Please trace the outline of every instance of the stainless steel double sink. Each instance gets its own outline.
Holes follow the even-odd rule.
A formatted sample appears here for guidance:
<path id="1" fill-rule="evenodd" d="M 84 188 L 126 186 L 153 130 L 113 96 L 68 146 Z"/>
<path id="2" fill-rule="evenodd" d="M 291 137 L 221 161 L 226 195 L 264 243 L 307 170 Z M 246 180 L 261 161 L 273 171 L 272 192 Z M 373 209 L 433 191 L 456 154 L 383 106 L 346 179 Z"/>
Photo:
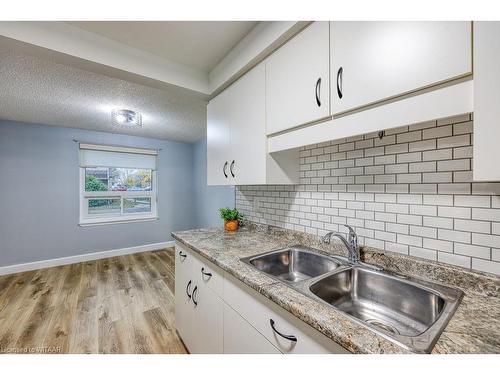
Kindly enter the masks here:
<path id="1" fill-rule="evenodd" d="M 344 257 L 323 255 L 312 249 L 300 246 L 277 250 L 254 256 L 240 259 L 258 270 L 284 283 L 306 295 L 339 310 L 366 327 L 374 331 L 414 352 L 430 352 L 461 301 L 463 294 L 460 290 L 429 282 L 386 272 L 364 264 L 351 265 Z"/>

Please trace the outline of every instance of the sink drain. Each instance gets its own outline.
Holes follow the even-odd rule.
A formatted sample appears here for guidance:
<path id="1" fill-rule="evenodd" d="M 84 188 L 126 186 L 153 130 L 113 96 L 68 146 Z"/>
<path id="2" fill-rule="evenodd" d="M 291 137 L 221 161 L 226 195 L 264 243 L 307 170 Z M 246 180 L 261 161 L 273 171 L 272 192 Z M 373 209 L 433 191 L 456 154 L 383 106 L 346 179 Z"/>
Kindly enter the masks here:
<path id="1" fill-rule="evenodd" d="M 387 324 L 375 319 L 368 319 L 364 321 L 370 324 L 381 329 L 385 330 L 394 334 L 400 335 L 400 332 L 394 327 L 388 324 Z"/>

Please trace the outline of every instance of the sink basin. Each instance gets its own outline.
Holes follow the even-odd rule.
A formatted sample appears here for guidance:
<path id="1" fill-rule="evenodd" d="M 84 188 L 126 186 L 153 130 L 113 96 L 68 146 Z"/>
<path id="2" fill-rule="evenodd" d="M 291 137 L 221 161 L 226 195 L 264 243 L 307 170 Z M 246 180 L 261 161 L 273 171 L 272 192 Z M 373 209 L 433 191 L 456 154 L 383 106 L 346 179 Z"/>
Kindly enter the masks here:
<path id="1" fill-rule="evenodd" d="M 305 295 L 340 311 L 369 329 L 414 352 L 421 353 L 429 353 L 460 303 L 463 293 L 462 291 L 431 282 L 411 278 L 385 272 L 371 265 L 361 263 L 356 265 L 351 264 L 343 257 L 322 255 L 311 249 L 303 246 L 294 246 L 240 259 L 258 270 L 287 284 Z"/>
<path id="2" fill-rule="evenodd" d="M 253 266 L 259 270 L 265 273 L 288 283 L 295 283 L 325 274 L 339 267 L 341 263 L 330 257 L 324 256 L 311 251 L 302 247 L 298 246 L 285 249 L 278 250 L 255 256 L 242 259 L 242 261 Z"/>
<path id="3" fill-rule="evenodd" d="M 458 290 L 431 283 L 414 281 L 362 268 L 353 267 L 343 269 L 328 275 L 316 281 L 310 285 L 309 290 L 318 298 L 378 331 L 417 351 L 429 352 L 454 312 L 460 300 L 462 292 Z"/>

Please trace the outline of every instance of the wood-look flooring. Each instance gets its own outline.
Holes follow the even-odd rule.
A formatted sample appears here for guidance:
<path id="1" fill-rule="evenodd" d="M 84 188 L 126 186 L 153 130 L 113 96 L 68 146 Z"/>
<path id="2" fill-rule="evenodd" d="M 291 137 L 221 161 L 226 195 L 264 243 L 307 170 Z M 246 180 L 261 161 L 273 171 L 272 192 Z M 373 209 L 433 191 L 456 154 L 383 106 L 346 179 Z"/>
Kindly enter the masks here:
<path id="1" fill-rule="evenodd" d="M 141 253 L 15 274 L 0 276 L 0 353 L 187 353 L 175 330 L 174 313 L 174 248 Z"/>

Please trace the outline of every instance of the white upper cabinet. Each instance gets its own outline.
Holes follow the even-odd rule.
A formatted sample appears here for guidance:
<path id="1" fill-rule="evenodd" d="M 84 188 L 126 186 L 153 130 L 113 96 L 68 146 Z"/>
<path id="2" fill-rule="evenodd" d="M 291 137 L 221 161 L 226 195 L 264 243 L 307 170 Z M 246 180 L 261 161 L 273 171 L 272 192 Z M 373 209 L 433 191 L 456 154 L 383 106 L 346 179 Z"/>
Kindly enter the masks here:
<path id="1" fill-rule="evenodd" d="M 230 114 L 229 110 L 230 106 L 230 88 L 210 101 L 207 108 L 207 185 L 223 185 L 228 183 L 229 174 L 230 142 Z"/>
<path id="2" fill-rule="evenodd" d="M 299 165 L 298 148 L 302 146 L 442 117 L 464 113 L 472 110 L 472 89 L 469 81 L 472 77 L 472 23 L 467 21 L 451 22 L 313 22 L 301 31 L 262 62 L 209 102 L 207 116 L 207 185 L 294 184 L 299 182 Z M 483 179 L 487 177 L 478 168 L 474 177 Z M 477 98 L 489 96 L 488 91 L 484 90 Z"/>
<path id="3" fill-rule="evenodd" d="M 473 180 L 478 181 L 500 181 L 500 168 L 497 163 L 498 153 L 498 145 L 500 137 L 500 22 L 474 22 L 474 117 Z"/>
<path id="4" fill-rule="evenodd" d="M 267 145 L 265 131 L 265 66 L 261 64 L 252 70 L 234 84 L 231 88 L 231 97 L 232 101 L 231 108 L 231 160 L 229 160 L 229 174 L 234 180 L 233 184 L 243 185 L 244 184 L 265 183 L 266 177 L 266 166 Z"/>
<path id="5" fill-rule="evenodd" d="M 472 72 L 471 39 L 471 22 L 330 22 L 331 40 L 331 53 L 332 115 L 351 110 L 467 75 Z"/>
<path id="6" fill-rule="evenodd" d="M 267 134 L 271 134 L 325 118 L 330 115 L 330 85 L 329 66 L 330 62 L 329 43 L 329 22 L 314 22 L 270 56 L 266 61 L 266 118 Z"/>
<path id="7" fill-rule="evenodd" d="M 234 185 L 274 183 L 279 184 L 291 184 L 298 183 L 299 175 L 299 161 L 298 150 L 276 156 L 269 155 L 267 151 L 268 142 L 266 134 L 265 71 L 265 64 L 260 64 L 246 74 L 226 90 L 210 101 L 207 111 L 207 185 Z"/>

